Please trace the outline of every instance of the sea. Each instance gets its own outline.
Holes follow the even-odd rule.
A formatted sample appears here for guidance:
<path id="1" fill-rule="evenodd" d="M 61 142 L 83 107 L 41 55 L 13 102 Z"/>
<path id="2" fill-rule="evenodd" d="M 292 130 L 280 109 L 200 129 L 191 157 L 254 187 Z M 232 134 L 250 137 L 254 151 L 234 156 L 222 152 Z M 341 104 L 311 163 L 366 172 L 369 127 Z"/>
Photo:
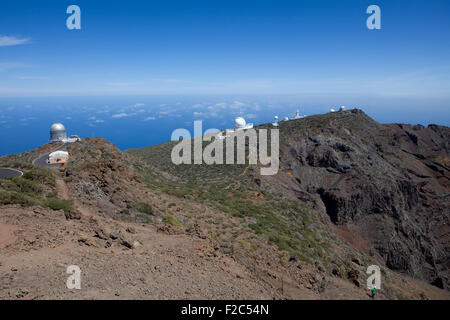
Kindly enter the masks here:
<path id="1" fill-rule="evenodd" d="M 115 145 L 121 150 L 146 147 L 170 141 L 173 131 L 179 128 L 188 129 L 194 136 L 194 120 L 202 120 L 202 130 L 231 128 L 235 117 L 240 116 L 245 118 L 248 123 L 260 124 L 272 122 L 276 115 L 280 120 L 286 117 L 293 118 L 298 109 L 301 116 L 329 112 L 330 108 L 338 108 L 344 104 L 347 109 L 360 108 L 377 121 L 384 123 L 407 123 L 427 125 L 431 123 L 450 126 L 450 104 L 446 101 L 414 100 L 389 98 L 357 97 L 272 96 L 234 95 L 182 95 L 154 96 L 70 96 L 48 97 L 0 97 L 0 156 L 27 151 L 47 143 L 49 139 L 49 130 L 52 123 L 61 122 L 66 127 L 68 135 L 77 135 L 81 137 L 102 137 Z"/>

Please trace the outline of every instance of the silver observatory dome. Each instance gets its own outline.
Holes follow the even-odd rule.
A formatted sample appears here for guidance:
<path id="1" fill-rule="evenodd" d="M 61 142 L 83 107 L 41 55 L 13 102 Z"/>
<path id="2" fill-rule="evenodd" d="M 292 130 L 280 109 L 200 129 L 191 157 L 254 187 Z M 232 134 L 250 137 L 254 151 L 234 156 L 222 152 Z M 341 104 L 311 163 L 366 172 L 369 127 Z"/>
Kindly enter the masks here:
<path id="1" fill-rule="evenodd" d="M 55 123 L 51 126 L 50 131 L 50 141 L 54 142 L 61 141 L 67 139 L 66 129 L 63 124 L 59 123 Z"/>

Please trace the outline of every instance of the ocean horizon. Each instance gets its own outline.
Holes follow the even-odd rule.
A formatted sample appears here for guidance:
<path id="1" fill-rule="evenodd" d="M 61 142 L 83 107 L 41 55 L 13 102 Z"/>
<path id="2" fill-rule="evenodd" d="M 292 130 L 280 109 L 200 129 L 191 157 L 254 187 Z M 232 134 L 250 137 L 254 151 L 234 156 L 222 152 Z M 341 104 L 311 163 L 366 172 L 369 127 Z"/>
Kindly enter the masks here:
<path id="1" fill-rule="evenodd" d="M 121 150 L 146 147 L 170 141 L 172 132 L 178 128 L 185 128 L 193 134 L 193 124 L 195 120 L 202 120 L 203 131 L 212 128 L 221 130 L 232 127 L 234 118 L 240 116 L 256 125 L 271 122 L 276 114 L 281 121 L 285 116 L 292 118 L 298 109 L 301 115 L 309 115 L 325 113 L 344 104 L 347 109 L 360 108 L 375 120 L 381 123 L 406 123 L 427 125 L 431 124 L 450 125 L 447 101 L 434 101 L 364 97 L 330 97 L 319 99 L 315 97 L 281 96 L 218 96 L 174 95 L 170 96 L 63 97 L 36 97 L 4 98 L 0 99 L 0 133 L 2 137 L 0 144 L 0 156 L 25 152 L 49 142 L 49 129 L 52 123 L 60 122 L 65 125 L 68 135 L 77 135 L 82 138 L 91 137 L 103 137 Z M 434 113 L 427 112 L 427 107 L 430 103 L 434 103 Z"/>

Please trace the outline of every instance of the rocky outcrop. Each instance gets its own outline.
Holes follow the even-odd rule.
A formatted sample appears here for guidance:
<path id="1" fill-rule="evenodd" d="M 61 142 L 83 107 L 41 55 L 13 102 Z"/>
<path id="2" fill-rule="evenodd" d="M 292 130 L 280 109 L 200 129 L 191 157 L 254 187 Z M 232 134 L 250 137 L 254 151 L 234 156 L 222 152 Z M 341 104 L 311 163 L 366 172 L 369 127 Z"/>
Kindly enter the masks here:
<path id="1" fill-rule="evenodd" d="M 299 199 L 308 201 L 327 215 L 333 225 L 355 225 L 363 237 L 371 243 L 389 268 L 407 273 L 414 277 L 424 279 L 441 288 L 449 287 L 449 248 L 450 150 L 450 128 L 433 125 L 426 127 L 397 124 L 380 125 L 358 109 L 285 122 L 281 124 L 280 147 L 281 173 L 294 181 L 289 188 Z"/>

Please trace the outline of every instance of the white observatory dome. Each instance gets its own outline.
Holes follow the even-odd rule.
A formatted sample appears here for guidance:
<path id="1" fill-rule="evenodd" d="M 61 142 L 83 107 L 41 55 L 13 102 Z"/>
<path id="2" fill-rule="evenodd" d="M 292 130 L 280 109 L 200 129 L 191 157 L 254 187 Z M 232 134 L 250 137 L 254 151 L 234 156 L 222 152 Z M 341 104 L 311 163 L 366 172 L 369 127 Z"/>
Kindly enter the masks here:
<path id="1" fill-rule="evenodd" d="M 247 124 L 246 123 L 245 119 L 241 117 L 236 117 L 238 118 L 235 118 L 234 122 L 234 126 L 235 130 L 241 129 L 245 129 Z"/>
<path id="2" fill-rule="evenodd" d="M 51 126 L 50 131 L 50 141 L 54 142 L 58 141 L 62 141 L 66 139 L 67 139 L 66 129 L 63 124 L 59 123 L 55 123 Z"/>

